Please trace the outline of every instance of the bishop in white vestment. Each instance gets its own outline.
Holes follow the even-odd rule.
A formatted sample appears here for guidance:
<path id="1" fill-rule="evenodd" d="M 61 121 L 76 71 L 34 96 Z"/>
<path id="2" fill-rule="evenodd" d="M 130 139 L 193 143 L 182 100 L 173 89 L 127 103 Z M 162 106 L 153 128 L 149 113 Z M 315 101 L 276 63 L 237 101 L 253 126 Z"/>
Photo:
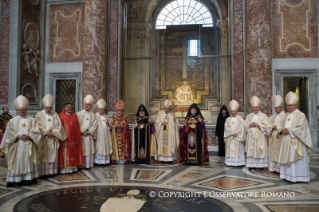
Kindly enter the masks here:
<path id="1" fill-rule="evenodd" d="M 171 100 L 165 100 L 164 103 L 164 113 L 159 114 L 157 117 L 155 124 L 156 137 L 157 147 L 157 154 L 155 155 L 155 159 L 165 162 L 172 162 L 177 159 L 177 152 L 179 145 L 180 138 L 179 137 L 179 131 L 180 125 L 178 120 L 177 119 L 170 111 L 173 105 L 173 104 Z"/>
<path id="2" fill-rule="evenodd" d="M 246 141 L 245 150 L 247 159 L 246 163 L 246 167 L 251 168 L 261 168 L 268 167 L 268 156 L 267 133 L 267 126 L 268 118 L 266 114 L 261 112 L 260 109 L 261 100 L 257 96 L 253 96 L 250 101 L 250 103 L 253 109 L 253 113 L 249 114 L 246 118 L 245 123 L 245 129 L 247 133 L 246 136 Z"/>
<path id="3" fill-rule="evenodd" d="M 39 173 L 41 176 L 50 175 L 54 175 L 58 173 L 58 158 L 59 140 L 65 140 L 67 137 L 65 131 L 58 114 L 56 112 L 52 111 L 55 100 L 51 94 L 47 94 L 42 100 L 44 108 L 42 111 L 38 112 L 36 116 L 36 120 L 39 126 L 40 131 L 43 137 L 42 138 L 39 147 L 38 145 L 39 161 L 40 159 Z"/>
<path id="4" fill-rule="evenodd" d="M 279 134 L 277 126 L 280 125 L 281 122 L 285 114 L 285 112 L 282 108 L 283 98 L 279 95 L 275 95 L 272 97 L 272 101 L 276 114 L 271 116 L 268 120 L 267 132 L 269 140 L 268 157 L 269 155 L 269 168 L 268 166 L 269 171 L 274 172 L 280 172 L 280 165 L 278 162 L 279 150 L 281 142 L 281 137 Z"/>
<path id="5" fill-rule="evenodd" d="M 36 183 L 36 179 L 39 175 L 38 170 L 38 164 L 39 162 L 37 154 L 37 146 L 39 145 L 41 138 L 41 134 L 37 123 L 35 119 L 27 115 L 27 110 L 29 103 L 26 97 L 21 95 L 15 99 L 14 104 L 17 111 L 18 115 L 9 121 L 1 144 L 0 149 L 6 154 L 8 166 L 7 181 L 7 187 L 15 186 L 30 185 Z"/>
<path id="6" fill-rule="evenodd" d="M 109 164 L 110 162 L 110 155 L 112 152 L 112 147 L 109 117 L 107 116 L 109 115 L 105 114 L 106 103 L 104 99 L 100 99 L 96 104 L 98 111 L 96 114 L 96 118 L 98 126 L 96 131 L 95 154 L 94 159 L 94 163 L 99 164 Z"/>
<path id="7" fill-rule="evenodd" d="M 245 164 L 244 149 L 244 143 L 246 135 L 245 128 L 245 123 L 244 119 L 237 114 L 237 113 L 239 106 L 238 102 L 234 100 L 233 100 L 229 103 L 229 107 L 231 114 L 231 116 L 227 118 L 225 123 L 224 138 L 226 152 L 225 159 L 225 164 L 228 166 L 244 166 Z"/>
<path id="8" fill-rule="evenodd" d="M 287 106 L 288 113 L 286 113 L 281 123 L 278 127 L 278 130 L 282 136 L 280 148 L 279 153 L 279 158 L 278 162 L 281 164 L 280 169 L 280 178 L 293 182 L 310 182 L 309 163 L 310 160 L 309 155 L 313 149 L 313 146 L 308 122 L 304 113 L 298 110 L 296 105 L 299 99 L 299 97 L 294 92 L 290 92 L 286 95 L 285 99 Z"/>
<path id="9" fill-rule="evenodd" d="M 94 101 L 93 97 L 91 95 L 87 95 L 84 99 L 83 101 L 84 105 L 84 109 L 83 110 L 78 112 L 77 115 L 78 120 L 80 125 L 81 134 L 81 138 L 83 155 L 83 167 L 86 168 L 90 168 L 94 166 L 94 155 L 95 151 L 94 142 L 93 136 L 97 128 L 97 122 L 96 117 L 94 113 L 90 111 Z"/>

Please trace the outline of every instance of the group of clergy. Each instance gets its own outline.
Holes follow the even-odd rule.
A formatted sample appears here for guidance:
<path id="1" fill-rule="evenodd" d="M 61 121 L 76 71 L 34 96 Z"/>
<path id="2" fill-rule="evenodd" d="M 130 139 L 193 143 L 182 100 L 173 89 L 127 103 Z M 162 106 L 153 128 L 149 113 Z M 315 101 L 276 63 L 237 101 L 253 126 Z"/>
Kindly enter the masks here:
<path id="1" fill-rule="evenodd" d="M 14 102 L 18 115 L 9 121 L 3 136 L 0 148 L 6 155 L 8 164 L 7 187 L 35 184 L 38 176 L 51 176 L 59 173 L 63 174 L 77 172 L 79 168 L 90 168 L 97 164 L 107 164 L 111 163 L 126 164 L 133 162 L 150 164 L 152 158 L 164 163 L 173 163 L 176 159 L 181 164 L 189 164 L 200 165 L 209 163 L 209 159 L 207 147 L 207 136 L 204 119 L 197 105 L 192 103 L 185 120 L 181 140 L 179 135 L 180 124 L 172 111 L 173 105 L 171 100 L 164 101 L 164 113 L 158 115 L 156 122 L 152 123 L 147 110 L 144 105 L 140 105 L 137 111 L 131 134 L 129 127 L 128 116 L 124 114 L 125 104 L 123 100 L 117 101 L 115 105 L 116 114 L 113 114 L 111 121 L 105 112 L 106 104 L 105 100 L 101 99 L 96 102 L 97 113 L 92 112 L 95 100 L 91 95 L 87 95 L 83 100 L 84 109 L 74 114 L 71 103 L 66 103 L 60 115 L 53 111 L 55 100 L 53 96 L 49 94 L 42 99 L 44 109 L 36 114 L 35 119 L 27 115 L 29 103 L 26 97 L 19 95 Z M 180 149 L 179 158 L 177 158 L 177 150 Z"/>
<path id="2" fill-rule="evenodd" d="M 268 168 L 272 172 L 276 172 L 280 173 L 280 178 L 293 182 L 310 182 L 309 165 L 310 158 L 309 155 L 313 148 L 311 136 L 308 122 L 304 113 L 298 110 L 296 105 L 300 98 L 295 93 L 289 92 L 285 97 L 288 113 L 283 110 L 283 98 L 278 95 L 272 96 L 272 103 L 276 113 L 268 118 L 266 114 L 260 111 L 261 100 L 255 96 L 251 98 L 250 102 L 253 112 L 247 116 L 245 120 L 237 114 L 239 106 L 238 101 L 232 100 L 229 104 L 231 116 L 226 119 L 224 133 L 225 151 L 225 164 L 228 166 L 241 166 L 246 165 L 249 169 L 256 168 Z"/>

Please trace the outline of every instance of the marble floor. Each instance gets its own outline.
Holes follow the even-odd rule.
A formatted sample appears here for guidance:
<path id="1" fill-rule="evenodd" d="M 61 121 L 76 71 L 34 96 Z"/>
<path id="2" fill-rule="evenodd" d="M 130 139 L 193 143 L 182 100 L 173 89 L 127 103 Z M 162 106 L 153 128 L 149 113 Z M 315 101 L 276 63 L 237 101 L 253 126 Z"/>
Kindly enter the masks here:
<path id="1" fill-rule="evenodd" d="M 210 159 L 210 164 L 203 166 L 186 166 L 162 164 L 148 165 L 111 165 L 95 167 L 91 169 L 82 169 L 78 172 L 73 174 L 59 175 L 48 178 L 38 178 L 37 185 L 11 188 L 6 188 L 6 177 L 7 171 L 5 159 L 0 159 L 0 211 L 32 211 L 36 212 L 53 211 L 83 211 L 88 212 L 97 211 L 116 211 L 120 212 L 139 211 L 193 211 L 201 209 L 205 211 L 252 211 L 256 212 L 265 211 L 277 212 L 282 211 L 296 212 L 301 211 L 319 211 L 319 148 L 314 150 L 310 164 L 311 178 L 310 183 L 292 183 L 279 179 L 279 174 L 272 173 L 267 170 L 249 170 L 244 167 L 228 167 L 224 165 L 224 157 L 217 157 L 217 147 L 209 147 Z"/>

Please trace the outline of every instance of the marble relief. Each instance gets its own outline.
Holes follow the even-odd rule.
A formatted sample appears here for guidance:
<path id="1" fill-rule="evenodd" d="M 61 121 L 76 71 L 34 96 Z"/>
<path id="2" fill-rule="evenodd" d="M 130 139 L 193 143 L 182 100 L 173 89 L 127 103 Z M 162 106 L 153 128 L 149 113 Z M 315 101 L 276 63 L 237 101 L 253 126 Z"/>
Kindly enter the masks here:
<path id="1" fill-rule="evenodd" d="M 51 11 L 50 22 L 50 62 L 69 62 L 82 61 L 82 52 L 83 32 L 84 16 L 83 12 L 84 6 L 83 4 L 68 4 L 64 5 L 53 5 L 50 7 Z"/>
<path id="2" fill-rule="evenodd" d="M 277 15 L 279 16 L 280 22 L 279 28 L 280 32 L 278 39 L 279 44 L 278 49 L 278 53 L 284 53 L 284 54 L 288 53 L 289 48 L 294 47 L 299 47 L 303 53 L 309 53 L 313 52 L 312 43 L 313 37 L 310 31 L 310 27 L 311 25 L 310 21 L 310 17 L 312 13 L 311 0 L 306 0 L 293 4 L 288 2 L 284 0 L 279 0 L 277 10 Z"/>
<path id="3" fill-rule="evenodd" d="M 272 0 L 272 20 L 273 58 L 291 58 L 318 57 L 318 0 Z"/>

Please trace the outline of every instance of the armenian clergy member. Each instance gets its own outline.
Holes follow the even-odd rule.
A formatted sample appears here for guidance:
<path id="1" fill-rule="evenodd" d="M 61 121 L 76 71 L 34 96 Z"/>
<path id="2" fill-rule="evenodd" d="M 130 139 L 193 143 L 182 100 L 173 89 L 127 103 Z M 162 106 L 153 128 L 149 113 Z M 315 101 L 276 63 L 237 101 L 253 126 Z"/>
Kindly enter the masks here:
<path id="1" fill-rule="evenodd" d="M 219 117 L 218 115 L 216 126 L 216 136 L 218 136 L 218 155 L 224 157 L 225 157 L 225 152 L 224 135 L 224 129 L 226 120 L 229 116 L 229 113 L 227 107 L 224 105 L 223 105 L 220 110 Z"/>
<path id="2" fill-rule="evenodd" d="M 179 164 L 196 165 L 209 164 L 209 158 L 207 146 L 208 145 L 207 138 L 207 133 L 204 121 L 204 117 L 202 115 L 198 106 L 194 102 L 190 107 L 187 115 L 184 122 L 183 131 L 180 147 L 179 156 Z"/>
<path id="3" fill-rule="evenodd" d="M 304 113 L 298 110 L 296 105 L 299 99 L 299 97 L 294 92 L 289 92 L 285 97 L 285 101 L 287 105 L 288 113 L 285 114 L 281 124 L 277 127 L 279 132 L 282 136 L 280 148 L 279 153 L 279 158 L 278 162 L 281 164 L 280 169 L 280 178 L 293 182 L 310 182 L 309 167 L 309 154 L 312 152 L 313 148 L 311 136 L 308 122 Z"/>
<path id="4" fill-rule="evenodd" d="M 77 116 L 72 110 L 72 103 L 65 103 L 64 109 L 59 115 L 62 124 L 65 130 L 68 139 L 63 140 L 59 140 L 60 146 L 59 144 L 58 162 L 61 174 L 77 172 L 78 168 L 83 166 L 83 158 L 81 138 L 81 133 L 80 126 L 78 121 Z"/>
<path id="5" fill-rule="evenodd" d="M 17 110 L 18 115 L 9 121 L 1 144 L 0 149 L 4 151 L 7 156 L 8 169 L 7 178 L 7 187 L 15 186 L 30 185 L 36 183 L 36 179 L 39 175 L 38 170 L 38 166 L 37 147 L 39 144 L 42 137 L 37 123 L 35 119 L 27 115 L 27 111 L 29 103 L 26 97 L 20 95 L 14 100 L 14 105 Z"/>
<path id="6" fill-rule="evenodd" d="M 272 115 L 268 120 L 267 133 L 268 133 L 269 143 L 268 153 L 269 159 L 269 168 L 268 166 L 269 171 L 274 172 L 280 172 L 280 165 L 278 162 L 279 151 L 281 142 L 281 137 L 279 134 L 277 127 L 281 122 L 284 117 L 285 113 L 285 112 L 282 108 L 283 100 L 281 96 L 279 95 L 274 95 L 272 98 L 272 103 L 274 107 L 276 114 Z"/>
<path id="7" fill-rule="evenodd" d="M 1 141 L 6 129 L 7 123 L 8 125 L 9 120 L 13 118 L 14 117 L 9 114 L 9 108 L 7 107 L 3 107 L 2 110 L 2 115 L 0 115 L 0 143 L 1 145 Z M 0 158 L 4 158 L 5 156 L 5 154 L 4 153 L 0 151 Z"/>
<path id="8" fill-rule="evenodd" d="M 120 100 L 115 103 L 115 106 L 116 114 L 113 114 L 112 118 L 111 127 L 112 127 L 111 131 L 111 135 L 113 151 L 111 155 L 112 162 L 119 164 L 127 164 L 131 163 L 131 143 L 129 127 L 128 120 L 128 116 L 123 114 L 123 113 L 125 109 L 125 102 L 122 100 Z"/>
<path id="9" fill-rule="evenodd" d="M 163 162 L 168 162 L 172 163 L 173 161 L 177 159 L 177 152 L 179 145 L 179 129 L 180 125 L 179 122 L 175 116 L 170 112 L 173 106 L 173 104 L 171 100 L 165 100 L 164 103 L 164 113 L 159 114 L 156 121 L 155 125 L 157 145 L 157 150 L 156 159 Z"/>
<path id="10" fill-rule="evenodd" d="M 246 135 L 245 128 L 245 123 L 244 119 L 237 114 L 238 112 L 239 105 L 237 101 L 233 100 L 229 103 L 229 107 L 231 115 L 230 117 L 226 119 L 225 126 L 224 137 L 226 153 L 225 158 L 225 164 L 228 166 L 244 166 L 245 164 L 244 149 L 244 143 Z"/>
<path id="11" fill-rule="evenodd" d="M 253 96 L 250 101 L 250 104 L 254 112 L 250 114 L 246 117 L 245 124 L 245 129 L 247 133 L 245 150 L 247 159 L 246 163 L 246 167 L 251 168 L 259 168 L 263 169 L 264 167 L 268 167 L 268 156 L 267 133 L 267 126 L 268 118 L 266 114 L 261 112 L 260 109 L 261 100 L 257 96 Z"/>
<path id="12" fill-rule="evenodd" d="M 95 103 L 98 109 L 98 111 L 96 114 L 96 118 L 98 126 L 96 131 L 95 154 L 94 159 L 94 163 L 99 164 L 110 164 L 110 155 L 112 152 L 111 132 L 110 131 L 110 123 L 108 115 L 105 113 L 106 103 L 104 99 L 101 99 Z"/>
<path id="13" fill-rule="evenodd" d="M 80 125 L 82 145 L 84 168 L 90 168 L 94 166 L 94 152 L 95 154 L 94 141 L 93 136 L 97 128 L 97 122 L 95 114 L 91 111 L 94 102 L 94 98 L 90 95 L 87 95 L 83 100 L 84 105 L 84 109 L 83 110 L 78 112 L 77 115 L 78 120 Z"/>
<path id="14" fill-rule="evenodd" d="M 67 137 L 63 126 L 57 113 L 52 111 L 55 100 L 51 94 L 47 94 L 42 100 L 44 108 L 41 112 L 38 112 L 36 116 L 36 120 L 39 126 L 40 131 L 43 137 L 42 138 L 39 146 L 38 147 L 39 158 L 40 162 L 39 173 L 42 176 L 50 175 L 54 175 L 58 173 L 58 158 L 59 140 L 65 140 Z"/>
<path id="15" fill-rule="evenodd" d="M 136 115 L 135 120 L 133 124 L 132 137 L 132 149 L 131 154 L 132 152 L 132 161 L 135 161 L 135 163 L 142 164 L 150 164 L 151 158 L 156 153 L 155 146 L 155 140 L 154 136 L 155 128 L 149 116 L 148 112 L 146 108 L 143 104 L 141 104 L 138 109 Z"/>

